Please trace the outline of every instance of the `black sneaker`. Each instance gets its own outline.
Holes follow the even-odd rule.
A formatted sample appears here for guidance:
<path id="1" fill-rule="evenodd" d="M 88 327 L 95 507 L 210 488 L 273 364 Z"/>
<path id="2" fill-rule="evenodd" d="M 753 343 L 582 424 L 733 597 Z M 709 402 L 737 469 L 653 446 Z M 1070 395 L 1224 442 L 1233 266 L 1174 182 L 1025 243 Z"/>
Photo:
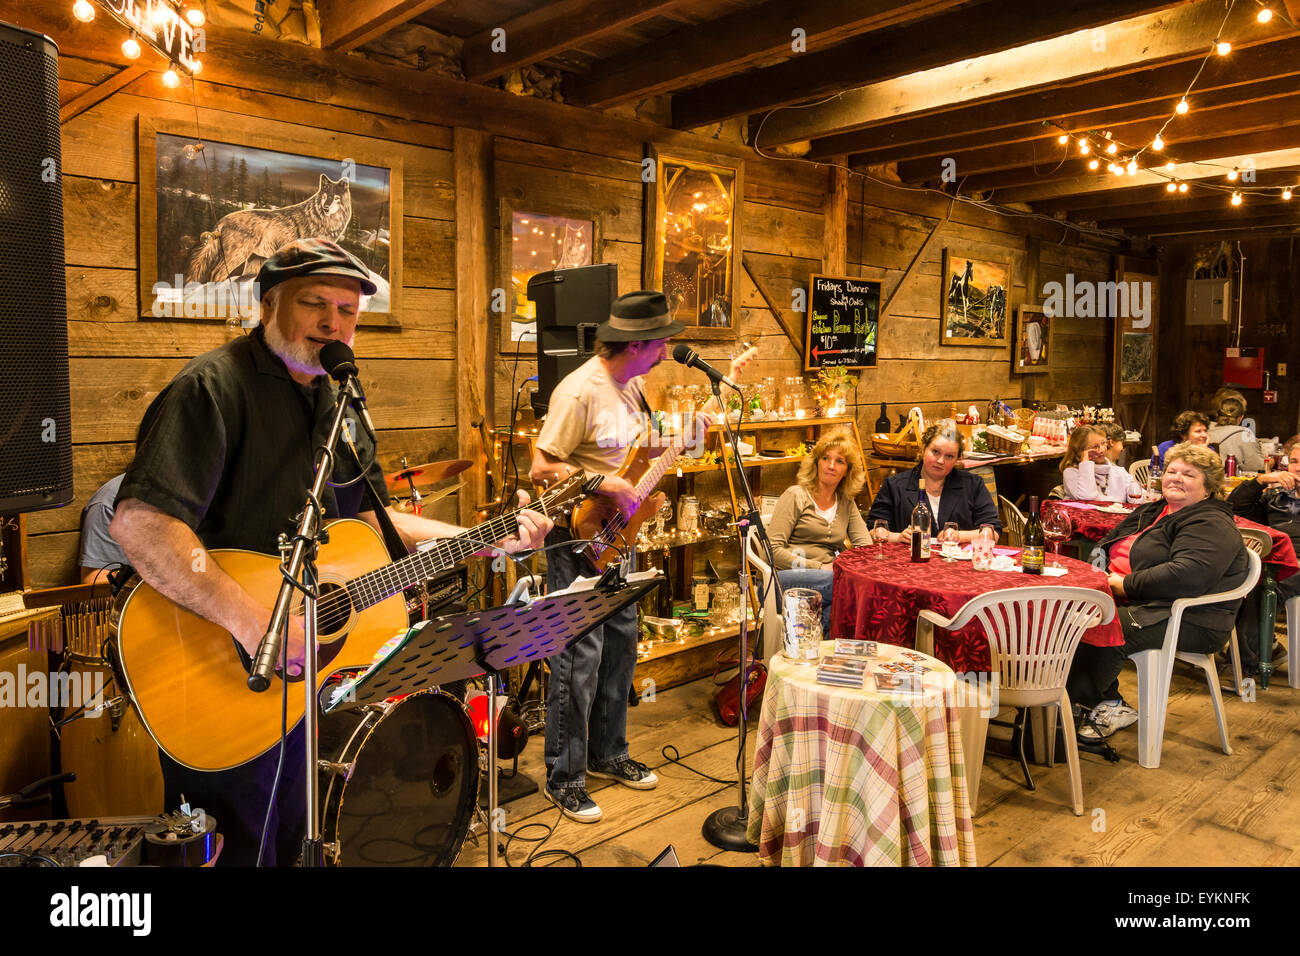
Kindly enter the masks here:
<path id="1" fill-rule="evenodd" d="M 602 812 L 583 787 L 567 787 L 556 791 L 547 786 L 544 790 L 544 795 L 548 801 L 560 808 L 565 816 L 579 823 L 595 823 L 601 819 Z"/>
<path id="2" fill-rule="evenodd" d="M 652 789 L 657 786 L 658 778 L 647 766 L 628 757 L 604 764 L 588 764 L 587 775 L 595 777 L 612 779 L 633 789 L 644 790 Z"/>

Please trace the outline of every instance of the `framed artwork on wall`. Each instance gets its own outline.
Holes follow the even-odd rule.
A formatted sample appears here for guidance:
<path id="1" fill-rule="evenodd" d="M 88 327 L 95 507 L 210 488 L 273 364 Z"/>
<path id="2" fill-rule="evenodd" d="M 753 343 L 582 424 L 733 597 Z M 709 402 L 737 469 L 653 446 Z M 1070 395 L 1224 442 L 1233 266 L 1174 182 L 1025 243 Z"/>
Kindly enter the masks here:
<path id="1" fill-rule="evenodd" d="M 1099 296 L 1099 305 L 1114 321 L 1113 387 L 1116 400 L 1126 396 L 1149 395 L 1153 393 L 1154 383 L 1159 276 L 1126 270 L 1123 257 L 1119 257 L 1116 281 L 1111 289 L 1104 289 Z"/>
<path id="2" fill-rule="evenodd" d="M 539 273 L 600 263 L 603 248 L 601 215 L 598 209 L 504 197 L 500 203 L 499 287 L 505 291 L 504 311 L 500 317 L 499 347 L 501 352 L 513 352 L 522 346 L 524 352 L 536 352 L 536 305 L 526 295 L 528 280 Z"/>
<path id="3" fill-rule="evenodd" d="M 257 294 L 253 281 L 262 263 L 282 245 L 300 238 L 329 238 L 360 259 L 378 289 L 375 295 L 363 299 L 359 325 L 397 325 L 402 295 L 402 169 L 390 158 L 351 149 L 343 156 L 327 131 L 318 131 L 305 154 L 299 142 L 280 138 L 256 124 L 221 132 L 225 139 L 195 139 L 192 124 L 151 120 L 142 116 L 139 122 L 139 166 L 140 308 L 142 318 L 247 320 L 256 315 Z"/>
<path id="4" fill-rule="evenodd" d="M 941 326 L 941 343 L 945 345 L 1004 346 L 1008 340 L 1008 300 L 1010 289 L 1011 271 L 1009 262 L 968 257 L 944 249 L 940 308 Z"/>
<path id="5" fill-rule="evenodd" d="M 1015 334 L 1012 353 L 1012 374 L 1038 374 L 1050 371 L 1054 353 L 1052 334 L 1055 324 L 1055 317 L 1048 314 L 1040 305 L 1020 305 L 1016 311 Z"/>
<path id="6" fill-rule="evenodd" d="M 644 264 L 645 287 L 665 292 L 673 318 L 686 326 L 685 338 L 735 338 L 737 300 L 735 293 L 736 251 L 743 205 L 743 165 L 718 165 L 715 158 L 675 148 L 648 147 L 654 178 L 646 184 Z"/>

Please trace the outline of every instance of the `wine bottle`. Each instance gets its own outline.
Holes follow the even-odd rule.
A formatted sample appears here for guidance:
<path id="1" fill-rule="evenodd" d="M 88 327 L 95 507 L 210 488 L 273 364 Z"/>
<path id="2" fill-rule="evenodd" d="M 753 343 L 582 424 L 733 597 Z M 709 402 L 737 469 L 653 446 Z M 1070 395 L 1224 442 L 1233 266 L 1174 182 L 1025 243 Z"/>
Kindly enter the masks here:
<path id="1" fill-rule="evenodd" d="M 877 433 L 889 434 L 890 430 L 890 421 L 887 412 L 887 403 L 882 402 L 880 405 L 880 417 L 875 421 L 874 430 Z"/>
<path id="2" fill-rule="evenodd" d="M 911 548 L 911 562 L 928 562 L 930 558 L 930 543 L 931 515 L 926 499 L 924 477 L 919 482 L 918 502 L 912 513 L 910 526 L 911 530 L 910 542 Z"/>
<path id="3" fill-rule="evenodd" d="M 1029 574 L 1042 575 L 1044 566 L 1045 538 L 1040 518 L 1039 498 L 1031 495 L 1029 517 L 1026 523 L 1023 534 L 1021 563 L 1023 572 Z"/>

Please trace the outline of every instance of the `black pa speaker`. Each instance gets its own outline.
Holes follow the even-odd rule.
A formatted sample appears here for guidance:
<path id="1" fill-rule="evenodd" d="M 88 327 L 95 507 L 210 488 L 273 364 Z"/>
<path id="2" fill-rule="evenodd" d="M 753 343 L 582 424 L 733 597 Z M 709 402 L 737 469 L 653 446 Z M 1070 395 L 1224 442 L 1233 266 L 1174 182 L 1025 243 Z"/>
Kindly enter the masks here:
<path id="1" fill-rule="evenodd" d="M 65 505 L 73 499 L 58 76 L 56 44 L 43 35 L 0 23 L 0 369 L 0 513 L 33 511 Z"/>
<path id="2" fill-rule="evenodd" d="M 617 272 L 615 264 L 601 264 L 535 274 L 528 280 L 527 298 L 536 303 L 538 374 L 538 386 L 532 400 L 535 413 L 540 419 L 547 410 L 550 395 L 561 379 L 584 363 L 595 353 L 595 328 L 608 319 L 612 302 L 617 296 Z"/>

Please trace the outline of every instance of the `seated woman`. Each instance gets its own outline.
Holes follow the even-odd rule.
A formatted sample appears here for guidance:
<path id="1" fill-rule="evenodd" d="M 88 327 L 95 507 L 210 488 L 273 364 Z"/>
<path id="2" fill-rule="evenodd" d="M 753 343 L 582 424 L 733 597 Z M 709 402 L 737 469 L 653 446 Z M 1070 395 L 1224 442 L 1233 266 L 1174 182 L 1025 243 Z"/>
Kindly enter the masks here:
<path id="1" fill-rule="evenodd" d="M 1208 442 L 1225 461 L 1230 454 L 1236 457 L 1238 473 L 1263 471 L 1264 457 L 1261 445 L 1250 430 L 1242 424 L 1246 410 L 1246 400 L 1240 392 L 1227 388 L 1218 390 L 1212 399 L 1211 410 L 1214 420 L 1208 431 Z"/>
<path id="2" fill-rule="evenodd" d="M 861 452 L 848 430 L 839 429 L 823 435 L 799 468 L 797 482 L 782 494 L 767 525 L 779 578 L 783 588 L 800 587 L 816 589 L 822 596 L 823 636 L 829 638 L 831 604 L 832 564 L 847 538 L 854 548 L 870 544 L 870 534 L 854 499 L 865 483 L 865 470 Z"/>
<path id="3" fill-rule="evenodd" d="M 1166 468 L 1162 481 L 1164 498 L 1139 507 L 1097 545 L 1109 561 L 1109 582 L 1126 643 L 1108 648 L 1079 644 L 1066 686 L 1071 702 L 1090 715 L 1077 732 L 1082 743 L 1093 743 L 1137 721 L 1137 712 L 1125 702 L 1119 692 L 1118 677 L 1126 658 L 1140 651 L 1162 647 L 1173 600 L 1229 590 L 1244 582 L 1250 566 L 1229 506 L 1217 498 L 1224 485 L 1223 461 L 1207 447 L 1185 443 L 1173 446 L 1166 455 Z M 1188 608 L 1182 618 L 1177 648 L 1189 652 L 1209 654 L 1223 650 L 1230 636 L 1239 600 Z"/>
<path id="4" fill-rule="evenodd" d="M 1235 514 L 1287 534 L 1300 552 L 1300 435 L 1294 435 L 1284 443 L 1281 470 L 1258 474 L 1240 485 L 1229 495 L 1227 502 Z M 1237 620 L 1243 670 L 1250 674 L 1257 673 L 1260 656 L 1260 604 L 1262 585 L 1252 590 L 1243 601 Z M 1300 594 L 1300 573 L 1277 582 L 1279 612 L 1285 601 Z"/>
<path id="5" fill-rule="evenodd" d="M 1157 454 L 1152 457 L 1152 465 L 1163 469 L 1166 451 L 1174 445 L 1185 442 L 1200 445 L 1208 445 L 1209 419 L 1200 412 L 1188 410 L 1179 414 L 1175 420 L 1171 430 L 1173 438 L 1159 444 L 1156 449 Z"/>
<path id="6" fill-rule="evenodd" d="M 923 480 L 932 523 L 932 535 L 937 534 L 947 522 L 957 522 L 962 542 L 973 540 L 983 526 L 1000 535 L 1002 527 L 996 506 L 983 479 L 964 470 L 954 470 L 954 466 L 965 450 L 963 437 L 950 420 L 931 424 L 922 435 L 920 462 L 913 468 L 890 476 L 883 484 L 872 503 L 866 520 L 872 525 L 878 520 L 887 521 L 890 533 L 886 540 L 894 542 L 910 538 L 911 515 L 919 500 L 919 482 Z"/>
<path id="7" fill-rule="evenodd" d="M 1065 454 L 1060 463 L 1064 493 L 1067 499 L 1127 503 L 1140 502 L 1144 497 L 1144 489 L 1126 470 L 1111 461 L 1108 454 L 1111 443 L 1102 427 L 1080 425 L 1072 432 Z M 1119 444 L 1122 453 L 1122 440 Z"/>

